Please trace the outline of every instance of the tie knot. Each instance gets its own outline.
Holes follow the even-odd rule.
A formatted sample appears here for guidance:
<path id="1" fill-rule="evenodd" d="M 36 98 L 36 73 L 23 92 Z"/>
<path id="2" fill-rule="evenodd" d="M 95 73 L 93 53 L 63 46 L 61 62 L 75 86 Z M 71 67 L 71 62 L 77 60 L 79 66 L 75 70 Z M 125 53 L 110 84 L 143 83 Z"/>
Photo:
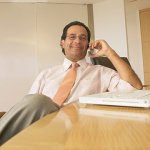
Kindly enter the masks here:
<path id="1" fill-rule="evenodd" d="M 72 63 L 72 68 L 76 68 L 80 66 L 79 65 L 78 63 Z"/>

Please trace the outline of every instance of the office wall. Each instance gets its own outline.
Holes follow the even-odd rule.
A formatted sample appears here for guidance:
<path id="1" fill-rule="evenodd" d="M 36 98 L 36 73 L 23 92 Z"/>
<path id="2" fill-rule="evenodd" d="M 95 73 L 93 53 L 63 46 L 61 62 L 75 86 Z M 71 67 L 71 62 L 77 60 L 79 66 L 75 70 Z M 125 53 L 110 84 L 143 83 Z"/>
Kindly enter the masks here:
<path id="1" fill-rule="evenodd" d="M 113 48 L 121 55 L 119 56 L 128 56 L 127 46 L 127 42 L 125 22 L 124 2 L 124 1 L 125 0 L 106 0 L 102 1 L 98 2 L 100 3 L 96 3 L 93 5 L 94 15 L 94 21 L 95 35 L 95 39 L 105 39 L 110 45 Z"/>
<path id="2" fill-rule="evenodd" d="M 150 0 L 133 1 L 125 0 L 126 19 L 127 31 L 128 43 L 129 55 L 130 61 L 133 67 L 134 67 L 140 78 L 143 82 L 144 84 L 144 79 L 143 62 L 142 50 L 141 37 L 140 25 L 139 14 L 139 10 L 145 9 L 146 8 L 150 8 Z"/>
<path id="3" fill-rule="evenodd" d="M 60 38 L 64 25 L 69 22 L 75 20 L 79 20 L 87 24 L 88 20 L 87 13 L 87 9 L 86 5 L 59 4 L 37 3 L 0 3 L 0 66 L 1 70 L 0 77 L 0 111 L 6 111 L 22 98 L 26 94 L 27 94 L 31 85 L 33 81 L 37 75 L 42 69 L 46 68 L 55 64 L 60 64 L 63 60 L 63 54 L 61 53 L 61 49 L 59 45 Z"/>

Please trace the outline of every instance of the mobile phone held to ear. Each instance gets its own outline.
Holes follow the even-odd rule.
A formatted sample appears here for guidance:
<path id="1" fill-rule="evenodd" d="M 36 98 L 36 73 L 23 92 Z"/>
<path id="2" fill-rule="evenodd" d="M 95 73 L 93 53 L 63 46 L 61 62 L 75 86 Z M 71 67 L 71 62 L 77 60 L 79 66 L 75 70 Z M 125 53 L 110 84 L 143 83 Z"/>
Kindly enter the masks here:
<path id="1" fill-rule="evenodd" d="M 88 51 L 89 55 L 94 55 L 100 50 L 96 49 L 89 49 Z"/>

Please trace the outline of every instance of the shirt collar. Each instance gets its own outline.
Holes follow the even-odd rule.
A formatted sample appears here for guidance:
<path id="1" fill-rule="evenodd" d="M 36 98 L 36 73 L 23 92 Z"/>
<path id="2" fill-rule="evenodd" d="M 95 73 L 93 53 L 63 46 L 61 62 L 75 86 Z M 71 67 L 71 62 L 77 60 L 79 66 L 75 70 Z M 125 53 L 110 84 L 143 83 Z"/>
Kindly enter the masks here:
<path id="1" fill-rule="evenodd" d="M 69 59 L 65 58 L 63 64 L 64 69 L 65 71 L 68 70 L 68 69 L 72 63 Z M 77 63 L 80 65 L 81 69 L 85 69 L 87 67 L 88 63 L 87 63 L 85 58 L 83 59 L 78 61 Z"/>

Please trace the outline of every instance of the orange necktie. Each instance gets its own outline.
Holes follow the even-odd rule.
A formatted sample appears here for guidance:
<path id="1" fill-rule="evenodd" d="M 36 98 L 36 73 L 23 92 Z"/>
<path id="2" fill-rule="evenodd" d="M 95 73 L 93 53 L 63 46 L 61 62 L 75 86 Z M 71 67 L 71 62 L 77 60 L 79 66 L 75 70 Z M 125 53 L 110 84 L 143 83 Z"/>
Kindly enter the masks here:
<path id="1" fill-rule="evenodd" d="M 60 106 L 61 106 L 68 96 L 75 82 L 77 71 L 77 67 L 80 66 L 76 63 L 73 63 L 71 68 L 69 72 L 68 72 L 64 78 L 53 99 L 53 101 L 59 105 Z"/>

